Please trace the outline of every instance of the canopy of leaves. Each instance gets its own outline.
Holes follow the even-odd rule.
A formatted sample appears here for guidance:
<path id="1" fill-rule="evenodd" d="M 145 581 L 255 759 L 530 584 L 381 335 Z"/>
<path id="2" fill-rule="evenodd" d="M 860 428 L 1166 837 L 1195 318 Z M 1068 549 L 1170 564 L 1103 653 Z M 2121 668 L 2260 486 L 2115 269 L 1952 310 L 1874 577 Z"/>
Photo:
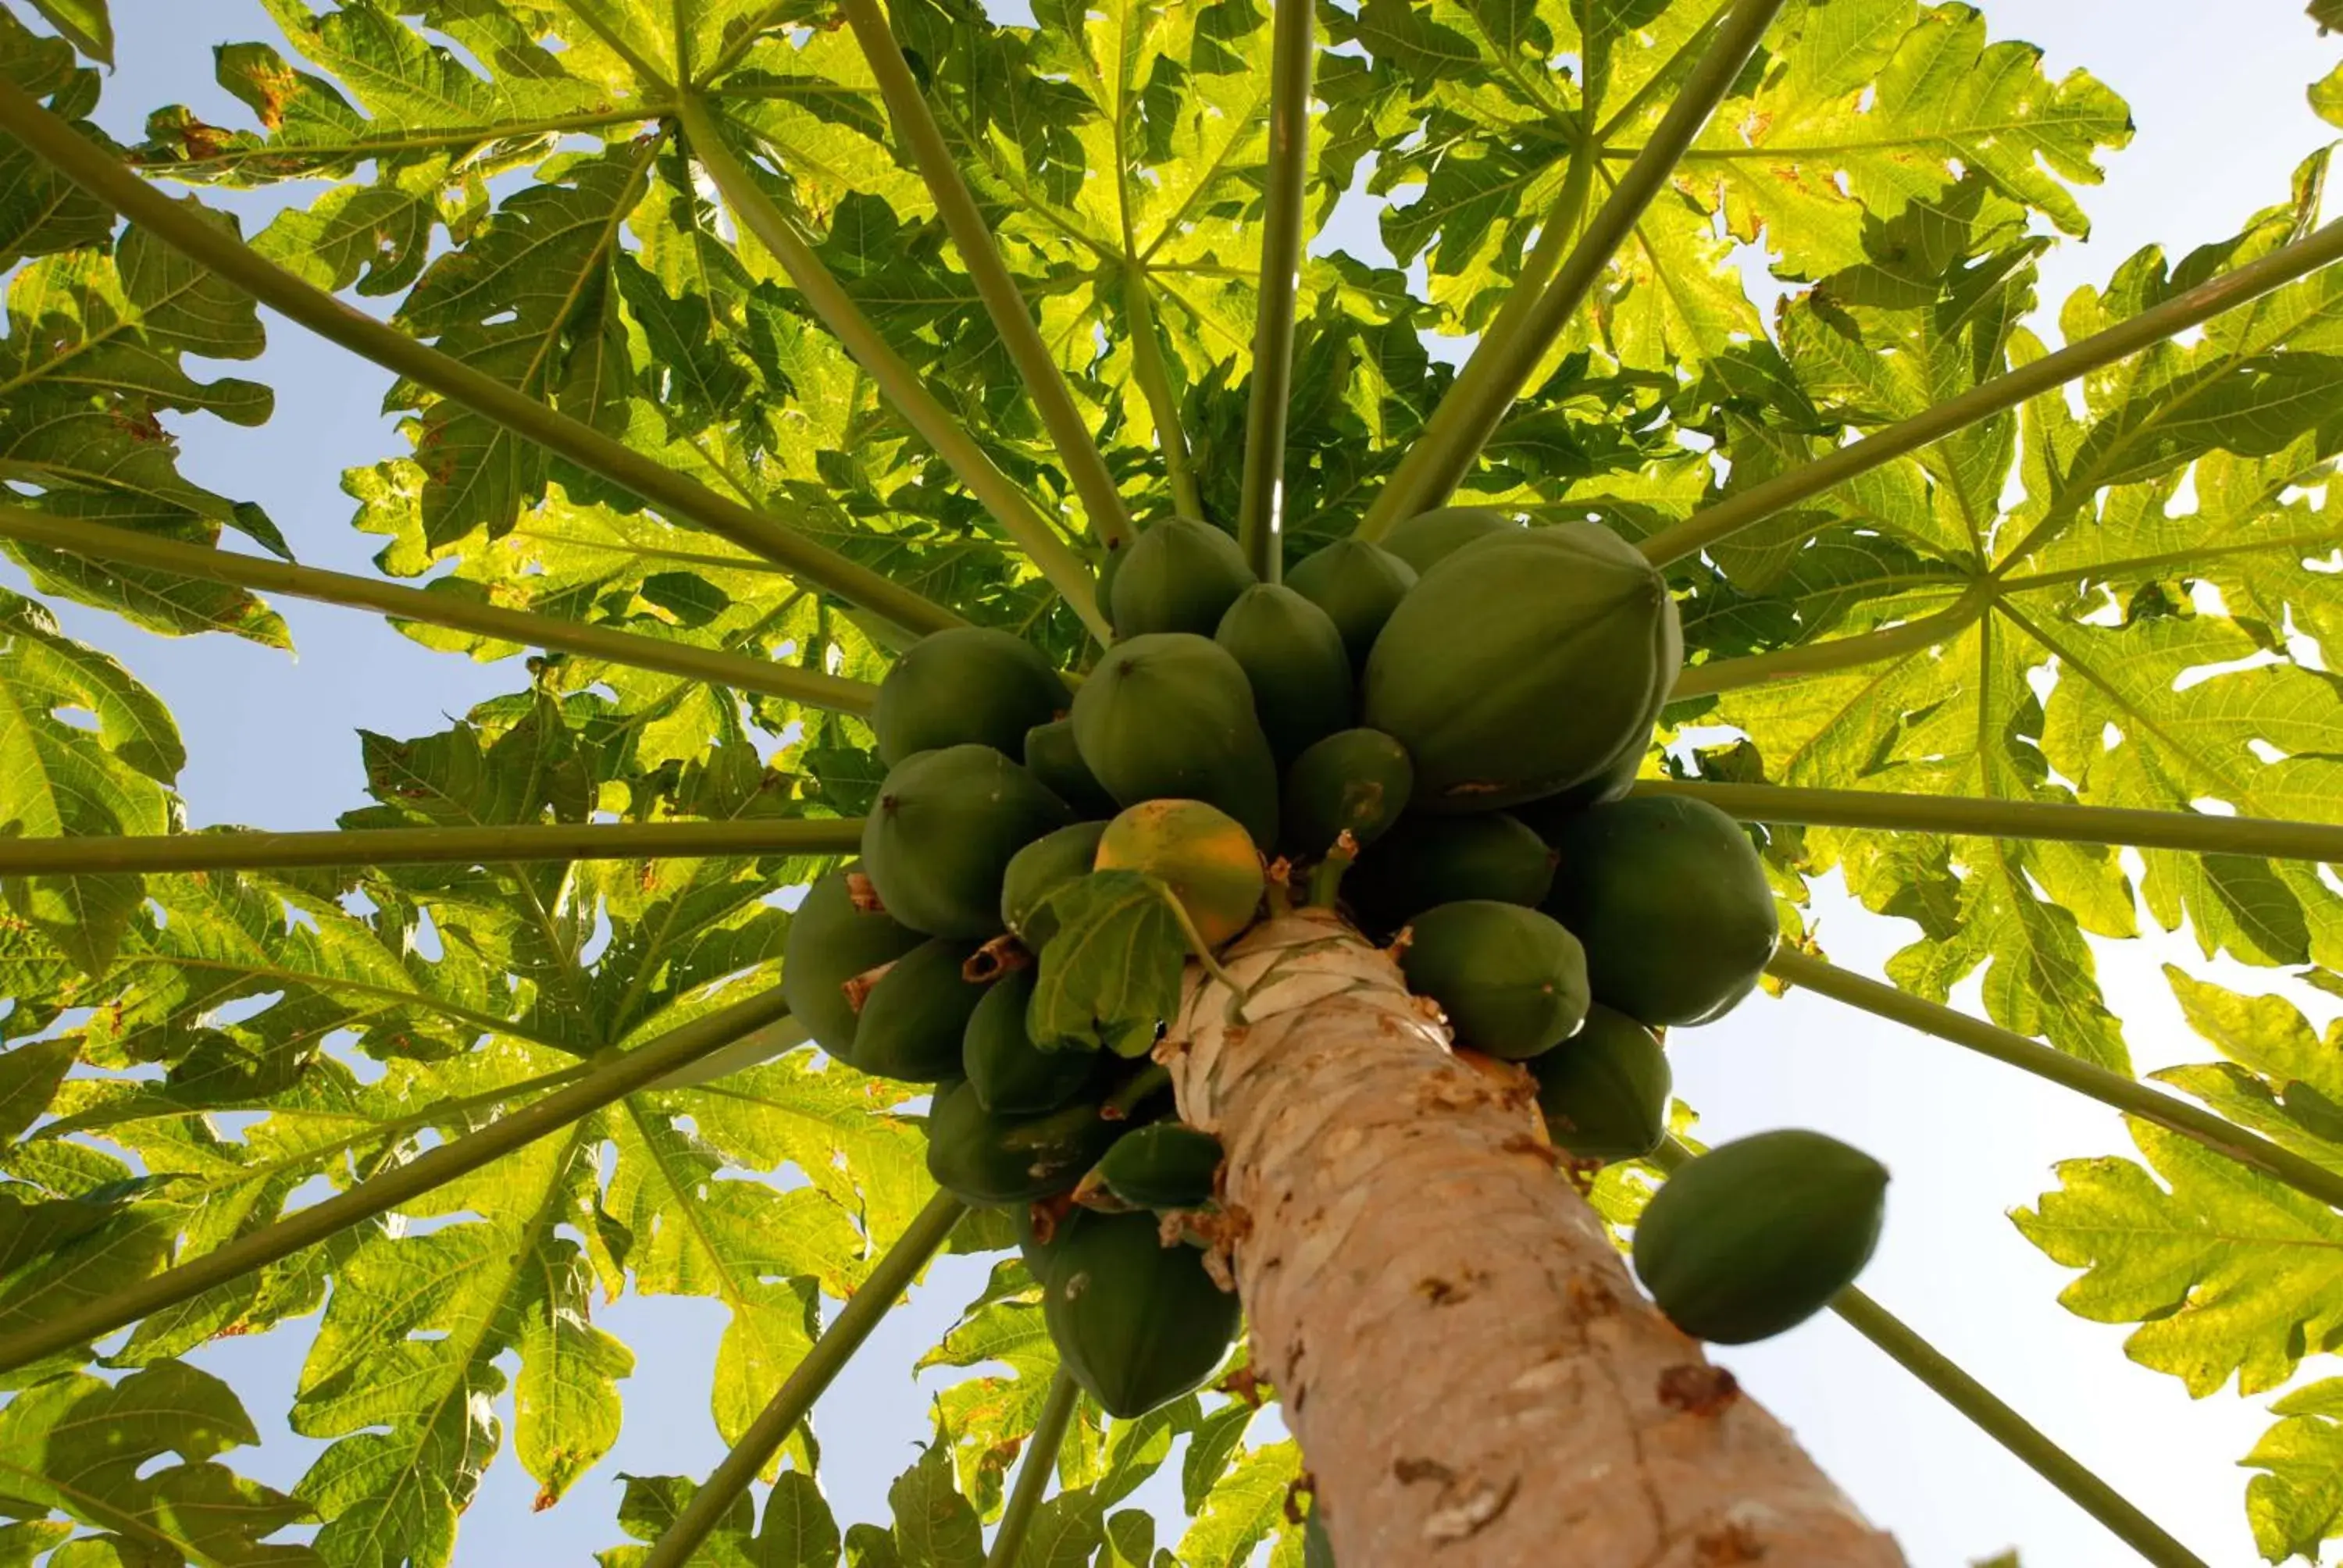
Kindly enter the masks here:
<path id="1" fill-rule="evenodd" d="M 277 189 L 252 246 L 309 285 L 365 301 L 402 333 L 972 619 L 1014 629 L 1071 668 L 1093 653 L 1078 619 L 901 417 L 789 272 L 710 193 L 679 124 L 681 93 L 698 93 L 815 256 L 985 453 L 1071 537 L 1088 538 L 1072 484 L 901 141 L 852 31 L 820 0 L 267 0 L 278 35 L 223 41 L 236 122 L 153 106 L 129 146 L 89 122 L 116 41 L 103 0 L 0 6 L 0 69 L 84 134 L 199 203 L 212 188 Z M 549 1505 L 610 1452 L 634 1354 L 591 1320 L 598 1292 L 704 1295 L 722 1303 L 710 1419 L 735 1438 L 930 1192 L 907 1091 L 864 1079 L 783 1037 L 623 1100 L 398 1213 L 21 1373 L 0 1417 L 0 1560 L 446 1564 L 483 1473 L 508 1440 Z M 1926 650 L 1682 705 L 1671 724 L 1724 727 L 1679 772 L 1774 782 L 2331 819 L 2343 813 L 2343 701 L 2318 652 L 2343 615 L 2329 463 L 2343 445 L 2343 281 L 2324 276 L 1801 506 L 1676 570 L 1693 658 L 1722 660 L 1945 617 Z M 827 867 L 811 858 L 17 879 L 0 916 L 0 1332 L 251 1233 L 774 979 L 788 920 L 782 890 Z M 1544 518 L 1593 517 L 1640 537 L 2298 238 L 2318 220 L 2326 154 L 2231 238 L 2177 258 L 2147 250 L 2065 302 L 2037 298 L 2044 246 L 2086 231 L 2087 189 L 2131 133 L 2122 101 L 2087 73 L 2055 78 L 1985 10 L 1919 0 L 1795 0 L 1496 433 L 1460 498 Z M 1033 25 L 1002 25 L 970 0 L 888 6 L 900 46 L 1130 510 L 1237 511 L 1265 171 L 1269 9 L 1252 0 L 1035 0 Z M 1479 331 L 1586 221 L 1662 117 L 1722 13 L 1720 0 L 1327 0 L 1307 201 L 1322 219 L 1346 197 L 1372 199 L 1388 255 L 1307 260 L 1289 417 L 1284 521 L 1301 548 L 1347 531 L 1454 378 L 1440 341 Z M 299 544 L 178 470 L 177 435 L 206 419 L 257 424 L 273 394 L 214 365 L 264 346 L 249 300 L 0 140 L 0 477 L 6 501 L 202 548 Z M 378 461 L 342 477 L 381 570 L 432 592 L 869 680 L 890 650 L 850 607 L 415 382 Z M 2317 868 L 1943 836 L 1777 829 L 1766 842 L 1781 888 L 1835 873 L 1875 910 L 1909 921 L 1904 986 L 1934 999 L 1978 976 L 1993 1017 L 2123 1070 L 2129 1063 L 2085 939 L 2187 927 L 2206 954 L 2320 975 L 2343 967 L 2343 900 Z M 359 737 L 370 798 L 349 828 L 856 816 L 880 771 L 860 721 L 581 656 L 429 735 Z M 2146 1164 L 2087 1161 L 2020 1223 L 2080 1274 L 2066 1301 L 2087 1316 L 2139 1325 L 2134 1358 L 2208 1391 L 2269 1391 L 2343 1339 L 2335 1216 L 2150 1128 Z M 935 1441 L 894 1486 L 891 1521 L 840 1526 L 811 1477 L 809 1430 L 762 1498 L 719 1524 L 706 1560 L 745 1563 L 972 1565 L 1055 1367 L 1021 1264 L 1000 1265 L 923 1366 L 962 1372 L 937 1402 Z M 1218 1393 L 1132 1422 L 1077 1417 L 1021 1563 L 1294 1567 L 1301 1543 L 1283 1510 L 1300 1469 L 1245 1405 Z M 183 745 L 165 705 L 117 662 L 66 636 L 38 600 L 0 594 L 0 835 L 183 831 Z M 2336 1042 L 2283 1005 L 2174 982 L 2221 1062 L 2166 1076 L 2310 1158 L 2343 1166 Z M 38 593 L 169 635 L 290 646 L 277 611 L 244 589 L 94 555 L 8 544 Z M 2248 1462 L 2258 1543 L 2274 1559 L 2343 1533 L 2343 1402 L 2330 1381 L 2290 1392 Z M 307 1348 L 287 1419 L 324 1447 L 287 1497 L 218 1462 L 253 1423 L 228 1391 L 177 1359 L 216 1335 L 294 1334 Z M 1056 1000 L 1069 1029 L 1143 1049 L 1163 966 L 1094 973 Z M 603 1563 L 638 1562 L 695 1483 L 675 1475 L 628 1479 Z M 1769 318 L 1729 253 L 1758 241 L 1793 288 Z M 410 621 L 407 635 L 487 660 L 514 645 Z M 1632 1221 L 1644 1174 L 1614 1172 L 1596 1190 L 1605 1213 Z M 1120 916 L 1169 951 L 1161 900 L 1132 900 Z M 970 1224 L 959 1245 L 1005 1247 L 1006 1227 Z M 2343 75 L 2311 101 L 2343 125 Z M 1174 1494 L 1184 1528 L 1132 1503 Z M 283 1526 L 317 1526 L 307 1545 L 269 1543 Z"/>

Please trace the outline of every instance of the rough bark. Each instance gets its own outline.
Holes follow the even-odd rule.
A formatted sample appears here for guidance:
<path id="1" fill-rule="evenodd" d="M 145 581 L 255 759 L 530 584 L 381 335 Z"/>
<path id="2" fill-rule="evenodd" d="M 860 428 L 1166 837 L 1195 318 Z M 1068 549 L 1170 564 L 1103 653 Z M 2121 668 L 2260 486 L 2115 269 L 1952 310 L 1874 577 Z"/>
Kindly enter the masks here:
<path id="1" fill-rule="evenodd" d="M 1872 1529 L 1773 1417 L 1744 1395 L 1640 1295 L 1601 1223 L 1539 1139 L 1518 1074 L 1483 1072 L 1458 1057 L 1388 958 L 1330 918 L 1310 912 L 1265 923 L 1236 942 L 1221 961 L 1243 994 L 1192 970 L 1181 1020 L 1164 1045 L 1184 1118 L 1224 1141 L 1228 1228 L 1256 1367 L 1275 1387 L 1304 1453 L 1342 1568 L 1509 1568 L 1565 1561 L 1576 1568 L 1707 1568 L 1757 1562 L 1802 1568 L 1888 1568 L 1904 1561 L 1890 1537 Z"/>

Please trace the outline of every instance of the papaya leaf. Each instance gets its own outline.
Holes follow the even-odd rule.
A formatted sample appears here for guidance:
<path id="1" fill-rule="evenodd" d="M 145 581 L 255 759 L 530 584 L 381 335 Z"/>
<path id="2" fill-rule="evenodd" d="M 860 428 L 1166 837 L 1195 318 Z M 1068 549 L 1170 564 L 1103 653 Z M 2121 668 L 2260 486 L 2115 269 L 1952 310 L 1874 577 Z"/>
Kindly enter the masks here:
<path id="1" fill-rule="evenodd" d="M 744 1493 L 715 1528 L 695 1558 L 725 1568 L 835 1568 L 842 1542 L 830 1506 L 811 1477 L 799 1471 L 782 1472 L 766 1498 L 763 1518 L 751 1533 L 753 1507 Z M 618 1512 L 618 1524 L 638 1542 L 655 1543 L 698 1490 L 697 1483 L 679 1476 L 628 1476 Z M 612 1548 L 596 1554 L 601 1568 L 633 1568 L 648 1555 L 648 1544 Z"/>
<path id="2" fill-rule="evenodd" d="M 1189 944 L 1170 895 L 1161 883 L 1141 873 L 1111 870 L 1093 872 L 1057 890 L 1045 903 L 1057 922 L 1040 956 L 1040 975 L 1028 1013 L 1034 1043 L 1045 1050 L 1108 1050 L 1125 1057 L 1142 1056 L 1152 1045 L 1160 1026 L 1176 1010 Z"/>
<path id="3" fill-rule="evenodd" d="M 2328 1379 L 2294 1390 L 2271 1404 L 2271 1412 L 2282 1418 L 2261 1437 L 2241 1463 L 2258 1472 L 2247 1484 L 2246 1508 L 2257 1547 L 2267 1561 L 2277 1563 L 2298 1556 L 2315 1561 L 2322 1543 L 2343 1531 L 2343 1379 Z"/>
<path id="4" fill-rule="evenodd" d="M 2140 1323 L 2125 1342 L 2132 1360 L 2181 1379 L 2196 1397 L 2218 1391 L 2235 1373 L 2241 1393 L 2265 1392 L 2288 1381 L 2304 1355 L 2343 1342 L 2343 1270 L 2332 1259 L 2343 1238 L 2343 1221 L 2324 1207 L 2187 1140 L 2134 1120 L 2129 1130 L 2147 1164 L 2114 1157 L 2064 1161 L 2056 1168 L 2062 1185 L 2013 1216 L 2020 1231 L 2060 1264 L 2087 1271 L 2060 1292 L 2060 1302 L 2077 1314 L 2097 1322 Z"/>
<path id="5" fill-rule="evenodd" d="M 179 1362 L 165 1362 L 133 1373 L 113 1386 L 82 1372 L 54 1379 L 21 1392 L 0 1413 L 0 1513 L 39 1527 L 52 1511 L 100 1533 L 89 1539 L 87 1561 L 134 1560 L 175 1565 L 189 1562 L 241 1565 L 317 1563 L 321 1557 L 306 1546 L 268 1543 L 268 1537 L 311 1516 L 304 1503 L 237 1475 L 216 1460 L 228 1449 L 259 1442 L 259 1436 L 236 1394 L 221 1380 Z"/>

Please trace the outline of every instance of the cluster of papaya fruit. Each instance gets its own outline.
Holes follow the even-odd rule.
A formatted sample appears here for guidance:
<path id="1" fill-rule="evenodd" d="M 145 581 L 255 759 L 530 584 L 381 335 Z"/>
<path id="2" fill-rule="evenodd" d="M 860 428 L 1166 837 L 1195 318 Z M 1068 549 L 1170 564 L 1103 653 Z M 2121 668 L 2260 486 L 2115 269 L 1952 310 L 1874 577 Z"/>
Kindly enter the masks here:
<path id="1" fill-rule="evenodd" d="M 935 633 L 904 651 L 881 686 L 871 719 L 885 774 L 856 864 L 815 883 L 794 917 L 784 958 L 787 1000 L 823 1050 L 866 1072 L 933 1086 L 928 1163 L 938 1182 L 973 1203 L 1019 1207 L 1049 1326 L 1068 1366 L 1110 1412 L 1133 1415 L 1198 1385 L 1227 1352 L 1239 1313 L 1182 1234 L 1182 1218 L 1213 1203 L 1221 1151 L 1172 1116 L 1149 1017 L 1072 1028 L 1041 1003 L 1053 967 L 1093 961 L 1073 892 L 1109 876 L 1145 876 L 1177 907 L 1187 942 L 1215 949 L 1302 889 L 1398 953 L 1410 989 L 1438 1005 L 1459 1046 L 1526 1067 L 1554 1143 L 1589 1161 L 1651 1155 L 1665 1140 L 1672 1081 L 1659 1031 L 1718 1019 L 1754 990 L 1779 932 L 1759 856 L 1736 822 L 1691 799 L 1628 794 L 1683 658 L 1677 611 L 1662 578 L 1632 546 L 1592 522 L 1529 528 L 1498 511 L 1453 508 L 1404 521 L 1381 544 L 1345 539 L 1308 555 L 1278 583 L 1259 582 L 1228 533 L 1192 518 L 1162 519 L 1111 558 L 1100 589 L 1115 639 L 1084 677 L 1070 678 L 1020 638 L 979 628 Z M 1877 1227 L 1848 1245 L 1846 1205 L 1790 1205 L 1757 1221 L 1759 1251 L 1796 1262 L 1741 1291 L 1747 1258 L 1704 1241 L 1744 1184 L 1696 1181 L 1689 1223 L 1654 1214 L 1672 1261 L 1643 1272 L 1678 1323 L 1721 1339 L 1784 1316 L 1792 1294 L 1826 1300 L 1860 1265 Z M 1770 1158 L 1813 1163 L 1806 1145 Z M 1751 1227 L 1724 1219 L 1745 1251 Z"/>

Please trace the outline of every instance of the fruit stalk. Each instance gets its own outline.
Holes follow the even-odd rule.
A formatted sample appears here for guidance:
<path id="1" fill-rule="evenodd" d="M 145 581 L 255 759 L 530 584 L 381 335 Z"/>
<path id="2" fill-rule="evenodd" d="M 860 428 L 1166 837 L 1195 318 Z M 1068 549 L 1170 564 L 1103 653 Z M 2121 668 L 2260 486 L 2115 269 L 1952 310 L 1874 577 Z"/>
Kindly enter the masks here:
<path id="1" fill-rule="evenodd" d="M 1223 1141 L 1234 1270 L 1252 1329 L 1254 1364 L 1277 1388 L 1313 1474 L 1337 1559 L 1348 1568 L 1502 1568 L 1546 1560 L 1561 1539 L 1586 1568 L 1765 1560 L 1815 1568 L 1880 1568 L 1904 1561 L 1889 1537 L 1871 1528 L 1769 1414 L 1736 1392 L 1634 1289 L 1604 1228 L 1543 1147 L 1524 1087 L 1478 1074 L 1454 1055 L 1386 957 L 1330 916 L 1312 911 L 1260 925 L 1222 955 L 1242 993 L 1192 969 L 1181 1016 L 1165 1046 L 1183 1121 Z"/>

